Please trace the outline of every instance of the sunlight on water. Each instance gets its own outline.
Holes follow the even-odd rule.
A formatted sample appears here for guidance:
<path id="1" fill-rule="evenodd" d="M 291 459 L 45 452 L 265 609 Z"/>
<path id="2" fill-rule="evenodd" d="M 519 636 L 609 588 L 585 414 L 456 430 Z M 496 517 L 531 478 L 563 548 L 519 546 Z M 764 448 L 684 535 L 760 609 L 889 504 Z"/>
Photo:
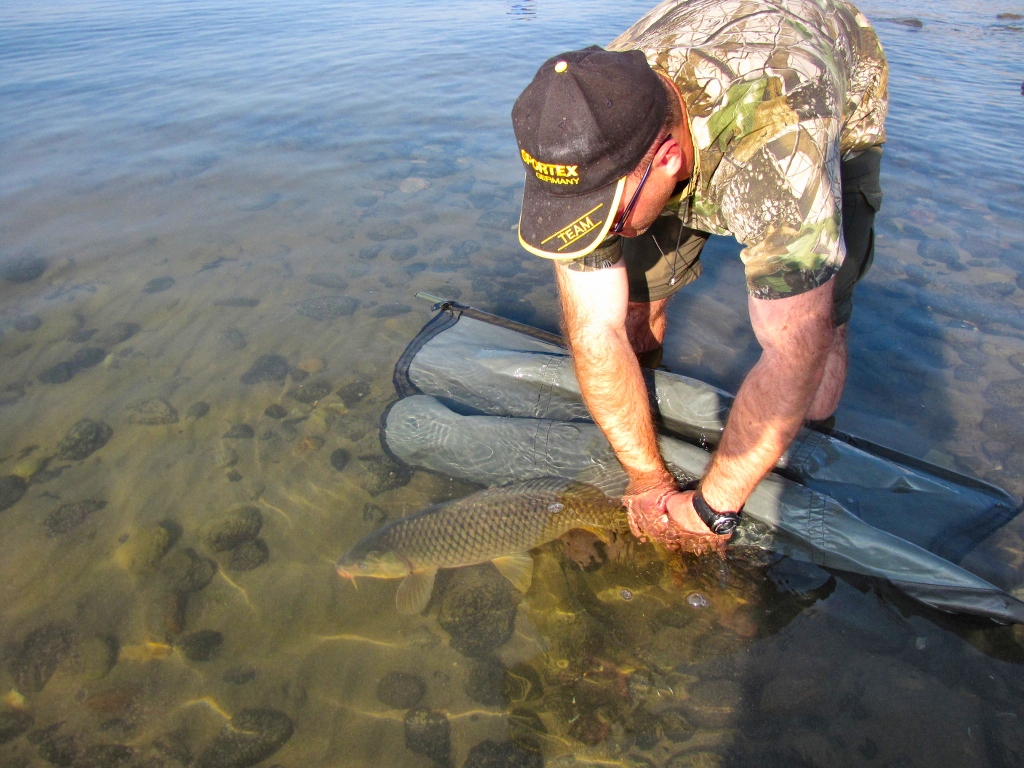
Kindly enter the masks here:
<path id="1" fill-rule="evenodd" d="M 647 4 L 545 0 L 433 3 L 48 2 L 37 0 L 0 8 L 0 609 L 0 764 L 79 766 L 438 766 L 1017 765 L 1024 750 L 1020 632 L 924 613 L 884 586 L 742 549 L 725 558 L 669 558 L 628 538 L 572 534 L 534 550 L 534 585 L 522 596 L 489 566 L 441 573 L 426 613 L 400 617 L 392 581 L 339 579 L 336 558 L 382 522 L 475 491 L 475 486 L 397 464 L 380 447 L 379 417 L 394 397 L 392 366 L 430 315 L 420 290 L 555 331 L 559 316 L 550 267 L 520 250 L 515 233 L 523 179 L 509 120 L 512 102 L 544 59 L 562 50 L 607 42 L 647 10 Z M 1024 493 L 1024 115 L 1021 5 L 911 2 L 894 9 L 874 0 L 860 7 L 874 22 L 890 59 L 891 104 L 875 265 L 858 292 L 841 428 Z M 705 251 L 705 277 L 672 305 L 666 364 L 732 390 L 756 357 L 735 243 L 716 237 Z M 1024 565 L 1019 524 L 970 556 Z"/>

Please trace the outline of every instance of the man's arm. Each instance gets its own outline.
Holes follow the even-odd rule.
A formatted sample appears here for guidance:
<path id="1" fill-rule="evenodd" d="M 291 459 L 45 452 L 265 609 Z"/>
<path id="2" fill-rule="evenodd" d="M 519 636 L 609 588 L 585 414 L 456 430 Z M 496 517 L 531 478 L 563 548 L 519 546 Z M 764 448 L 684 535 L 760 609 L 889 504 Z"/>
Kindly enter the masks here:
<path id="1" fill-rule="evenodd" d="M 741 508 L 757 484 L 773 467 L 797 434 L 820 385 L 835 331 L 832 324 L 832 304 L 833 284 L 831 280 L 822 286 L 792 297 L 770 300 L 748 299 L 752 327 L 764 352 L 746 377 L 735 399 L 721 441 L 700 487 L 702 495 L 712 508 L 721 511 L 734 511 Z"/>
<path id="2" fill-rule="evenodd" d="M 674 488 L 675 484 L 660 455 L 647 392 L 637 359 L 628 339 L 625 322 L 628 305 L 628 283 L 623 262 L 599 270 L 582 272 L 571 270 L 563 263 L 556 262 L 555 269 L 561 298 L 564 322 L 583 399 L 595 421 L 603 431 L 631 480 L 630 491 Z"/>

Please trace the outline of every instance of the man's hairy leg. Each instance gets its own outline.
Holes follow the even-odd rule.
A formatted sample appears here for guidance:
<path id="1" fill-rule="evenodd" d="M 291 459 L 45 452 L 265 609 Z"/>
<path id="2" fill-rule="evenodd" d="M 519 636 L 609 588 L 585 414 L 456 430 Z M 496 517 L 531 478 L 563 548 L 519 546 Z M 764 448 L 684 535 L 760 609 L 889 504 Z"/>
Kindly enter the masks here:
<path id="1" fill-rule="evenodd" d="M 665 311 L 668 299 L 663 299 L 649 303 L 628 302 L 626 318 L 626 332 L 633 350 L 638 354 L 655 350 L 662 345 L 666 331 L 666 320 Z"/>
<path id="2" fill-rule="evenodd" d="M 848 325 L 844 324 L 834 330 L 833 338 L 821 383 L 808 410 L 806 418 L 810 420 L 821 420 L 829 418 L 836 410 L 843 391 L 846 377 L 848 360 L 847 345 L 847 331 Z"/>

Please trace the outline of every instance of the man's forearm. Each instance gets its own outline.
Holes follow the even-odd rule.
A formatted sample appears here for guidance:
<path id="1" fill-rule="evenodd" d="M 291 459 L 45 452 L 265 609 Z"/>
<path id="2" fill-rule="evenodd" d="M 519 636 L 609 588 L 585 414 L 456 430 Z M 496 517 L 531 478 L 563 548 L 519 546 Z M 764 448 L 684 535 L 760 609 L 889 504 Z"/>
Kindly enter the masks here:
<path id="1" fill-rule="evenodd" d="M 820 384 L 834 333 L 831 323 L 831 281 L 824 286 L 802 295 L 783 300 L 751 302 L 751 318 L 764 352 L 744 381 L 733 404 L 726 427 L 709 469 L 701 483 L 701 494 L 712 508 L 721 511 L 739 510 L 759 481 L 772 469 L 799 431 Z"/>

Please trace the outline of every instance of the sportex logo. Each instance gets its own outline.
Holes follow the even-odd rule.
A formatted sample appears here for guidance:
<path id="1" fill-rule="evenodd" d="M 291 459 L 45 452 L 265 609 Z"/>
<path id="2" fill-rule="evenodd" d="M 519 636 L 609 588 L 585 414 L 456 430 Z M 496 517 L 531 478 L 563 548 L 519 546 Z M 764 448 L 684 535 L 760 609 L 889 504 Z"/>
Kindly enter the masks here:
<path id="1" fill-rule="evenodd" d="M 578 165 L 562 165 L 543 163 L 535 159 L 525 150 L 521 150 L 521 156 L 524 163 L 534 170 L 536 178 L 547 183 L 563 185 L 575 185 L 579 183 Z"/>

